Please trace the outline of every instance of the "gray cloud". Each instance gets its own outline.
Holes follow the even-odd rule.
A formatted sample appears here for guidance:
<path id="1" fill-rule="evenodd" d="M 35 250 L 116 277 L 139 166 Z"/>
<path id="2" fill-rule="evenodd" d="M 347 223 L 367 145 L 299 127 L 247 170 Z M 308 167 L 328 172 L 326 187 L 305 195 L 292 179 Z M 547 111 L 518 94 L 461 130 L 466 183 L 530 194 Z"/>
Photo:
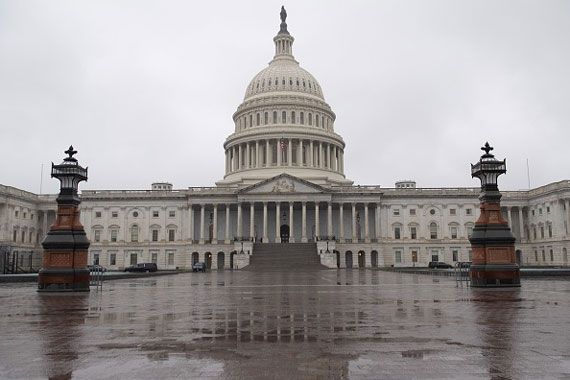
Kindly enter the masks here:
<path id="1" fill-rule="evenodd" d="M 48 179 L 48 163 L 62 159 L 63 151 L 71 142 L 79 151 L 80 161 L 90 167 L 90 180 L 82 188 L 148 188 L 154 180 L 172 181 L 177 188 L 212 185 L 223 176 L 223 140 L 234 130 L 231 116 L 242 99 L 248 81 L 273 57 L 272 39 L 278 29 L 280 3 L 272 1 L 225 2 L 67 2 L 63 1 L 37 2 L 0 1 L 0 126 L 4 162 L 0 167 L 0 183 L 38 192 L 41 163 L 44 167 L 44 191 L 56 191 L 58 182 Z M 530 162 L 532 187 L 569 177 L 570 165 L 567 152 L 570 88 L 570 3 L 563 1 L 450 1 L 316 2 L 294 1 L 287 3 L 289 29 L 295 37 L 294 55 L 321 82 L 326 98 L 337 114 L 336 129 L 347 142 L 345 162 L 347 176 L 358 183 L 391 186 L 397 179 L 412 178 L 425 187 L 478 185 L 469 175 L 469 163 L 478 160 L 480 145 L 489 139 L 500 158 L 508 158 L 509 173 L 500 182 L 505 189 L 527 188 L 526 159 Z"/>

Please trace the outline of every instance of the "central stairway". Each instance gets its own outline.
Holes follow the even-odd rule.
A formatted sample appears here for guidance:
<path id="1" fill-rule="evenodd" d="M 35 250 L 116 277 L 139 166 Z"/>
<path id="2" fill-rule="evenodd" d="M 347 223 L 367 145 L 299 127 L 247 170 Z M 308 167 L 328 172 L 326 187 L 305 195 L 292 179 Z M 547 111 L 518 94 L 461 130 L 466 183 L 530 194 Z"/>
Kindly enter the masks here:
<path id="1" fill-rule="evenodd" d="M 327 268 L 320 264 L 320 259 L 317 253 L 317 247 L 316 243 L 255 243 L 253 250 L 253 254 L 250 259 L 250 265 L 245 269 L 249 270 L 262 271 L 282 270 L 289 271 L 324 269 Z"/>

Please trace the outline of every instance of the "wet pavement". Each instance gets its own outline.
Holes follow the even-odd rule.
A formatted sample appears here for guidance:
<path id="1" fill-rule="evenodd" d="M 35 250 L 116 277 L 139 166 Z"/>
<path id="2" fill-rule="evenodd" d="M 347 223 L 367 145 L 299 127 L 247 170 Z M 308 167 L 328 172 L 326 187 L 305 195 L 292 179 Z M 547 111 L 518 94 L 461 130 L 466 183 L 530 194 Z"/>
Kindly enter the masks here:
<path id="1" fill-rule="evenodd" d="M 0 378 L 148 379 L 191 378 L 271 378 L 284 379 L 375 378 L 398 379 L 422 378 L 439 379 L 452 378 L 471 379 L 570 378 L 570 281 L 561 279 L 524 279 L 522 289 L 479 290 L 456 286 L 452 278 L 366 270 L 324 270 L 297 273 L 281 272 L 259 273 L 247 271 L 191 273 L 160 277 L 118 280 L 105 283 L 102 290 L 83 295 L 49 295 L 36 293 L 34 284 L 0 284 Z"/>

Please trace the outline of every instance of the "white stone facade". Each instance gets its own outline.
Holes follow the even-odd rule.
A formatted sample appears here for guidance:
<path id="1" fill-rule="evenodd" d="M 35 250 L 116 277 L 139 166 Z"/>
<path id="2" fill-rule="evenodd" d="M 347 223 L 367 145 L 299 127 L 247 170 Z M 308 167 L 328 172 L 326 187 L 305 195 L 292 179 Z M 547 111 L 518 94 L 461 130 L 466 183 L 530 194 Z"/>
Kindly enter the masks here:
<path id="1" fill-rule="evenodd" d="M 290 242 L 316 242 L 322 263 L 330 267 L 427 266 L 429 261 L 470 261 L 469 235 L 479 214 L 479 188 L 418 188 L 413 180 L 397 181 L 395 188 L 353 185 L 344 174 L 344 141 L 334 130 L 335 114 L 325 101 L 321 87 L 312 75 L 300 67 L 292 54 L 293 38 L 284 27 L 274 39 L 276 52 L 269 66 L 256 75 L 247 88 L 244 100 L 233 116 L 235 131 L 225 141 L 225 176 L 215 186 L 173 190 L 170 183 L 156 183 L 148 190 L 83 191 L 81 209 L 82 222 L 91 242 L 90 260 L 112 269 L 120 269 L 137 262 L 156 262 L 160 269 L 190 268 L 194 261 L 206 261 L 213 268 L 242 268 L 248 264 L 250 255 L 255 255 L 253 242 L 281 242 L 282 236 Z M 521 265 L 567 266 L 570 246 L 570 181 L 564 180 L 527 191 L 503 192 L 504 217 L 508 220 L 516 239 L 517 254 Z M 55 196 L 40 196 L 3 185 L 0 189 L 0 244 L 18 249 L 40 250 L 39 243 L 55 216 Z"/>

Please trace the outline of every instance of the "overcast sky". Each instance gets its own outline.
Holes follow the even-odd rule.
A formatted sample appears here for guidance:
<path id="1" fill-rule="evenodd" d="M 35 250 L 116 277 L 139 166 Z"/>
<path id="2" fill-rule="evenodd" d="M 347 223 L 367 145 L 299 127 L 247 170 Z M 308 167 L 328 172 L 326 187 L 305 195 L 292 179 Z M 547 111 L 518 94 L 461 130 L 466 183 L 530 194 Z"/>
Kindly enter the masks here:
<path id="1" fill-rule="evenodd" d="M 68 145 L 74 144 L 81 164 L 89 166 L 89 182 L 80 185 L 84 189 L 148 189 L 153 181 L 169 181 L 177 188 L 212 185 L 224 175 L 223 141 L 235 129 L 231 116 L 243 99 L 247 83 L 273 58 L 273 39 L 279 28 L 280 1 L 42 1 L 0 0 L 0 183 L 39 193 L 41 167 L 44 163 L 43 192 L 57 192 L 59 181 L 49 178 L 50 162 L 60 162 Z M 531 188 L 570 177 L 570 1 L 457 1 L 302 1 L 287 1 L 289 31 L 295 38 L 293 53 L 302 66 L 316 77 L 337 117 L 335 127 L 346 143 L 345 172 L 356 183 L 392 187 L 397 179 L 415 179 L 419 187 L 479 186 L 478 180 L 471 179 L 469 164 L 479 160 L 481 144 L 489 140 L 498 158 L 507 158 L 508 173 L 499 182 L 503 190 L 527 189 L 527 158 L 529 160 Z"/>

